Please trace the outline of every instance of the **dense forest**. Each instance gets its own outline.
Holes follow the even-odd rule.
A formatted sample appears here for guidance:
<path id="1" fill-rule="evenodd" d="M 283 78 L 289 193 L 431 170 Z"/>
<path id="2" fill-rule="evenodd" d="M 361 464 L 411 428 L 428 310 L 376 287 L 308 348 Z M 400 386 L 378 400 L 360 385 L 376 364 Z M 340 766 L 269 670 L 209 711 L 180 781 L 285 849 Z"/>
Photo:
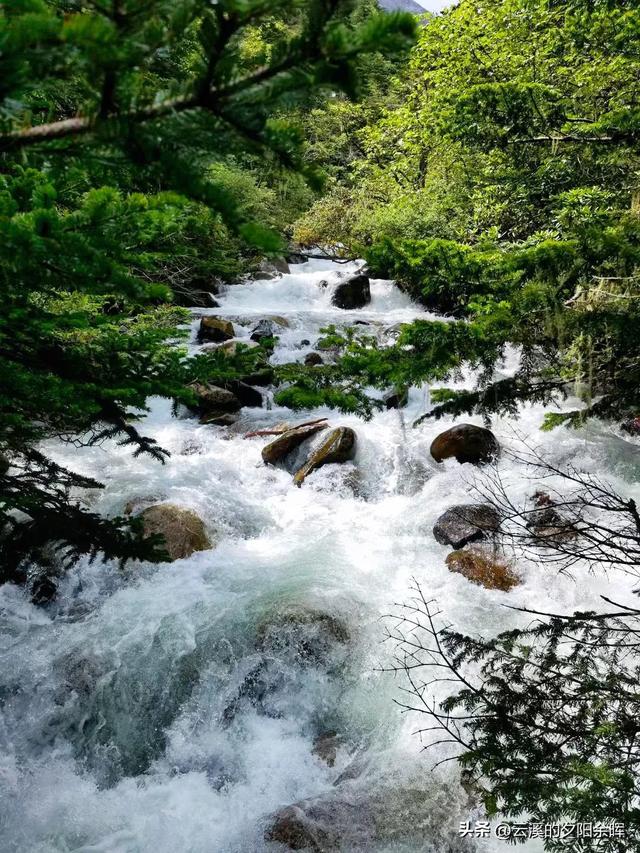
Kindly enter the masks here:
<path id="1" fill-rule="evenodd" d="M 364 427 L 392 407 L 402 410 L 414 389 L 429 388 L 402 435 L 469 417 L 489 427 L 537 408 L 541 421 L 512 458 L 535 484 L 534 501 L 522 515 L 499 468 L 485 467 L 477 490 L 517 548 L 554 575 L 617 576 L 631 596 L 640 571 L 640 515 L 633 496 L 638 467 L 622 482 L 538 450 L 538 434 L 570 443 L 594 430 L 609 431 L 637 453 L 640 411 L 640 9 L 634 0 L 462 0 L 439 15 L 380 10 L 375 0 L 6 0 L 0 14 L 0 581 L 45 615 L 79 564 L 88 572 L 167 563 L 175 558 L 163 532 L 123 506 L 105 513 L 90 496 L 110 489 L 101 471 L 62 462 L 60 449 L 125 448 L 132 466 L 145 457 L 162 470 L 175 452 L 146 426 L 155 399 L 167 400 L 177 424 L 195 416 L 213 434 L 234 421 L 219 411 L 221 399 L 268 386 L 272 405 L 301 422 L 305 440 L 330 416 L 359 418 Z M 615 596 L 596 609 L 516 606 L 524 621 L 501 632 L 468 633 L 437 610 L 426 578 L 418 576 L 411 601 L 398 607 L 387 635 L 396 652 L 381 668 L 400 676 L 404 709 L 427 718 L 431 743 L 447 743 L 477 817 L 518 824 L 574 825 L 574 835 L 543 837 L 544 850 L 640 851 L 639 608 Z M 324 325 L 311 358 L 273 357 L 288 322 L 274 317 L 243 343 L 208 313 L 225 294 L 314 261 L 354 272 L 353 281 L 393 281 L 420 316 L 400 322 L 383 338 L 368 320 Z M 313 850 L 386 850 L 311 836 L 290 817 L 263 842 Z M 249 695 L 268 694 L 263 670 L 251 670 L 233 708 Z M 95 850 L 80 832 L 76 844 L 45 840 L 41 850 Z M 143 748 L 130 767 L 147 773 L 158 746 Z M 154 694 L 143 702 L 156 730 L 169 725 L 169 715 L 153 717 Z M 126 760 L 105 775 L 105 789 L 127 774 Z M 408 846 L 402 850 L 470 850 L 449 839 L 446 847 Z M 259 423 L 251 436 L 279 435 L 273 424 Z M 194 315 L 201 339 L 217 345 L 191 346 Z M 516 584 L 501 561 L 503 593 Z M 432 685 L 447 680 L 447 694 L 432 699 Z M 325 619 L 320 628 L 335 639 L 342 631 Z M 150 850 L 116 841 L 113 850 Z M 575 833 L 598 821 L 601 833 Z M 36 849 L 9 839 L 9 850 Z"/>

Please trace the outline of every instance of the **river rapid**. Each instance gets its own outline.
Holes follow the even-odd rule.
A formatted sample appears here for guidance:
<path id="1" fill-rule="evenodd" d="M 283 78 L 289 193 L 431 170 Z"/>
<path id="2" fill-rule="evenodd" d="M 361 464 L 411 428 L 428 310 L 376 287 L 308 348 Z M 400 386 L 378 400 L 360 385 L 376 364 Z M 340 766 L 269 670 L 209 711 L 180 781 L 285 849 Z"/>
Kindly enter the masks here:
<path id="1" fill-rule="evenodd" d="M 64 578 L 56 602 L 43 609 L 31 604 L 23 590 L 6 584 L 0 591 L 0 849 L 9 853 L 258 853 L 285 849 L 264 839 L 272 815 L 285 806 L 313 797 L 319 829 L 339 832 L 341 850 L 380 853 L 449 853 L 505 849 L 504 843 L 459 838 L 458 821 L 481 817 L 461 786 L 454 761 L 431 770 L 446 748 L 423 751 L 414 730 L 426 722 L 399 710 L 401 679 L 380 671 L 391 663 L 394 647 L 384 640 L 384 615 L 409 596 L 413 577 L 439 605 L 446 622 L 465 632 L 489 636 L 527 620 L 504 604 L 561 612 L 599 607 L 599 595 L 637 604 L 629 577 L 591 573 L 576 565 L 572 578 L 525 559 L 517 565 L 523 582 L 508 594 L 477 586 L 445 567 L 446 548 L 433 539 L 432 524 L 451 504 L 469 502 L 478 470 L 452 460 L 436 466 L 429 454 L 430 443 L 451 421 L 411 423 L 429 407 L 429 388 L 412 388 L 407 408 L 380 412 L 369 422 L 326 410 L 295 414 L 280 408 L 244 409 L 233 427 L 203 426 L 185 413 L 173 418 L 169 402 L 153 399 L 142 430 L 172 453 L 165 466 L 108 442 L 91 448 L 51 442 L 46 448 L 58 461 L 107 484 L 105 490 L 82 497 L 104 515 L 121 514 L 127 502 L 169 502 L 193 509 L 204 521 L 218 547 L 166 565 L 131 564 L 122 573 L 115 564 L 81 562 Z M 233 320 L 239 338 L 247 340 L 257 320 L 275 313 L 287 319 L 272 359 L 276 363 L 305 359 L 326 325 L 368 321 L 377 330 L 426 315 L 390 282 L 373 281 L 371 304 L 359 311 L 342 311 L 330 304 L 336 273 L 356 269 L 312 260 L 280 278 L 227 287 L 216 309 L 194 311 L 192 350 L 200 313 L 212 313 Z M 535 442 L 552 461 L 603 473 L 621 493 L 638 493 L 638 447 L 605 425 L 541 433 L 542 408 L 525 406 L 518 419 L 496 419 L 491 426 L 503 447 L 518 448 L 522 436 Z M 326 415 L 332 425 L 350 425 L 358 435 L 354 462 L 323 467 L 296 489 L 287 470 L 263 465 L 260 451 L 270 438 L 244 439 L 244 433 L 283 421 L 299 422 Z M 496 464 L 515 501 L 523 502 L 537 487 L 505 453 Z M 313 751 L 317 736 L 337 732 L 337 753 L 332 767 Z M 283 613 L 323 613 L 326 623 L 300 622 L 292 630 Z M 300 655 L 300 642 L 318 653 Z"/>

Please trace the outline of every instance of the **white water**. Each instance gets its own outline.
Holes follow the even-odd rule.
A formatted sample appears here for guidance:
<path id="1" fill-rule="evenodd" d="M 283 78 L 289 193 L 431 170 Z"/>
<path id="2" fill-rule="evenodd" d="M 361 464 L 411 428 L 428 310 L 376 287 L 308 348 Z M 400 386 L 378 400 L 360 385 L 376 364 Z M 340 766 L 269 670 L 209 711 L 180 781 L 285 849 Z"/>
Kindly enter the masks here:
<path id="1" fill-rule="evenodd" d="M 468 501 L 476 469 L 451 462 L 438 467 L 429 457 L 429 444 L 448 422 L 410 426 L 428 403 L 426 390 L 413 389 L 407 410 L 382 412 L 369 423 L 327 412 L 332 424 L 350 424 L 359 434 L 355 463 L 320 469 L 298 490 L 285 470 L 263 466 L 260 454 L 267 438 L 243 439 L 246 430 L 283 420 L 306 420 L 285 410 L 243 410 L 239 428 L 202 427 L 192 418 L 174 419 L 166 401 L 154 400 L 144 429 L 173 454 L 165 467 L 110 444 L 88 450 L 52 444 L 57 460 L 107 483 L 104 492 L 87 497 L 100 512 L 117 514 L 129 500 L 168 501 L 193 508 L 205 521 L 219 547 L 165 566 L 133 565 L 122 575 L 114 565 L 80 563 L 63 582 L 57 603 L 44 610 L 31 605 L 22 591 L 8 585 L 0 590 L 0 627 L 3 637 L 0 676 L 0 849 L 28 853 L 63 851 L 113 853 L 248 853 L 281 849 L 263 840 L 270 813 L 306 797 L 334 798 L 331 819 L 343 830 L 343 849 L 387 853 L 443 853 L 475 849 L 457 837 L 458 821 L 471 815 L 452 762 L 431 773 L 431 766 L 443 753 L 423 753 L 412 731 L 424 721 L 401 715 L 394 702 L 400 684 L 376 669 L 390 659 L 392 648 L 382 644 L 381 615 L 407 596 L 413 576 L 439 602 L 449 623 L 468 632 L 491 635 L 524 620 L 503 603 L 559 612 L 596 607 L 602 592 L 622 602 L 632 600 L 630 579 L 620 575 L 592 576 L 577 568 L 573 579 L 557 575 L 550 567 L 521 563 L 522 584 L 508 594 L 483 589 L 448 571 L 443 561 L 448 550 L 434 541 L 430 530 L 439 514 L 453 503 Z M 327 323 L 344 324 L 356 318 L 388 326 L 419 316 L 420 311 L 390 283 L 374 282 L 372 303 L 366 310 L 347 313 L 330 306 L 330 288 L 319 286 L 336 268 L 318 263 L 302 266 L 280 280 L 230 287 L 216 313 L 235 320 L 239 337 L 247 339 L 255 319 L 270 314 L 284 315 L 292 325 L 283 331 L 273 361 L 303 360 Z M 638 473 L 637 449 L 600 425 L 581 432 L 538 433 L 542 409 L 526 407 L 518 422 L 498 420 L 493 427 L 503 446 L 517 446 L 514 428 L 537 442 L 552 459 L 607 473 L 616 488 L 629 493 Z M 346 626 L 351 639 L 314 665 L 301 663 L 287 648 L 266 655 L 255 645 L 259 626 L 276 622 L 278 612 L 301 606 L 332 615 Z M 312 754 L 313 737 L 322 729 L 338 730 L 344 741 L 332 769 Z M 498 464 L 515 500 L 524 500 L 536 488 L 505 455 Z M 246 677 L 261 666 L 262 692 L 242 690 Z M 501 842 L 480 842 L 482 850 L 505 849 Z M 351 778 L 333 785 L 347 766 Z"/>

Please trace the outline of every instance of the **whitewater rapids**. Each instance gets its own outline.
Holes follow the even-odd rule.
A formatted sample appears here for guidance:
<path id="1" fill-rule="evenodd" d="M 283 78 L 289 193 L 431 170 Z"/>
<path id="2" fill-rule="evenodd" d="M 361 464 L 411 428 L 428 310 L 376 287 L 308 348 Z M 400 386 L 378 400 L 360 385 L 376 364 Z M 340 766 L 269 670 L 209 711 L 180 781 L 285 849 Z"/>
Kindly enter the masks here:
<path id="1" fill-rule="evenodd" d="M 342 849 L 383 853 L 455 853 L 474 850 L 505 850 L 503 842 L 460 840 L 457 823 L 478 816 L 460 785 L 455 762 L 430 770 L 444 752 L 424 752 L 412 732 L 425 722 L 398 710 L 401 682 L 380 671 L 391 659 L 394 647 L 383 643 L 383 616 L 408 597 L 412 577 L 441 605 L 447 624 L 485 637 L 526 621 L 503 604 L 560 612 L 598 608 L 600 594 L 637 604 L 625 575 L 590 575 L 578 566 L 572 578 L 556 574 L 552 567 L 523 562 L 517 567 L 524 582 L 508 594 L 477 587 L 445 567 L 446 550 L 430 532 L 437 517 L 452 504 L 468 501 L 477 469 L 451 461 L 439 466 L 431 460 L 428 446 L 449 420 L 410 425 L 429 405 L 428 388 L 415 388 L 405 409 L 380 412 L 370 422 L 328 411 L 295 414 L 283 409 L 243 409 L 237 428 L 202 426 L 192 417 L 172 417 L 170 403 L 153 399 L 142 430 L 172 453 L 165 466 L 110 443 L 88 449 L 50 442 L 46 448 L 60 463 L 106 483 L 104 491 L 83 498 L 104 515 L 121 514 L 128 501 L 169 502 L 195 510 L 219 545 L 169 565 L 130 565 L 123 574 L 115 564 L 81 562 L 66 576 L 54 605 L 38 609 L 17 586 L 0 588 L 0 850 L 12 853 L 276 853 L 281 848 L 263 839 L 271 814 L 305 798 L 334 798 L 337 823 L 343 803 L 356 805 L 351 836 L 347 824 Z M 247 340 L 256 321 L 273 313 L 287 318 L 272 362 L 303 361 L 327 324 L 345 325 L 357 319 L 387 327 L 426 315 L 390 282 L 372 281 L 372 303 L 361 311 L 345 312 L 331 306 L 331 277 L 356 268 L 311 261 L 278 279 L 230 286 L 210 312 L 233 320 L 239 339 Z M 520 434 L 533 439 L 552 460 L 605 474 L 618 490 L 636 496 L 640 457 L 635 446 L 604 425 L 541 434 L 542 408 L 524 406 L 519 420 L 497 419 L 491 427 L 504 447 L 517 446 Z M 263 465 L 260 451 L 269 438 L 243 439 L 244 432 L 285 420 L 300 421 L 326 415 L 332 424 L 353 426 L 358 436 L 355 462 L 317 470 L 299 490 L 287 471 Z M 256 634 L 292 607 L 324 612 L 345 626 L 350 640 L 327 660 L 304 666 L 286 655 L 270 662 L 260 702 L 245 686 L 261 660 Z M 515 502 L 523 502 L 536 487 L 505 454 L 497 464 Z M 312 752 L 319 730 L 337 730 L 342 740 L 334 767 L 329 767 Z M 194 311 L 192 352 L 200 313 Z M 376 812 L 367 820 L 364 804 Z"/>

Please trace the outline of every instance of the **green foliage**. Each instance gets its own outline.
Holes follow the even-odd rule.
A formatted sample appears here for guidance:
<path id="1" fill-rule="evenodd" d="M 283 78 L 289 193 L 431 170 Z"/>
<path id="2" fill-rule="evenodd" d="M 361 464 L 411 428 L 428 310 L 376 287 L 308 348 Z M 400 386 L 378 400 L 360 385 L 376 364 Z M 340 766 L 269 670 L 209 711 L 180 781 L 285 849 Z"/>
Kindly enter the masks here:
<path id="1" fill-rule="evenodd" d="M 344 255 L 364 255 L 374 276 L 393 278 L 428 309 L 467 321 L 464 332 L 445 332 L 438 326 L 426 337 L 420 324 L 404 356 L 395 346 L 386 356 L 358 355 L 369 362 L 368 383 L 383 386 L 391 372 L 426 380 L 447 375 L 463 364 L 482 367 L 479 390 L 434 413 L 492 410 L 516 412 L 519 399 L 544 400 L 572 386 L 585 399 L 583 417 L 566 419 L 575 427 L 588 416 L 615 417 L 640 409 L 640 364 L 635 345 L 640 317 L 639 193 L 640 157 L 638 124 L 640 11 L 633 3 L 557 3 L 546 0 L 485 0 L 481 5 L 463 0 L 426 24 L 407 66 L 399 71 L 363 127 L 347 128 L 348 158 L 329 194 L 307 212 L 296 225 L 296 237 L 305 244 L 337 247 Z M 491 373 L 509 343 L 521 347 L 522 367 L 512 382 L 494 383 Z M 448 348 L 433 343 L 450 336 Z M 325 147 L 331 165 L 337 156 Z"/>
<path id="2" fill-rule="evenodd" d="M 636 747 L 639 693 L 637 664 L 625 649 L 638 633 L 638 614 L 634 611 L 599 616 L 586 612 L 567 619 L 553 617 L 525 630 L 510 631 L 484 643 L 447 630 L 440 635 L 444 654 L 451 660 L 457 672 L 467 662 L 480 667 L 481 688 L 470 682 L 442 704 L 442 711 L 454 718 L 469 717 L 461 763 L 473 777 L 488 781 L 488 796 L 507 817 L 543 823 L 565 822 L 592 823 L 618 821 L 624 825 L 624 837 L 546 840 L 544 850 L 609 851 L 620 853 L 639 849 L 638 774 L 640 757 Z"/>
<path id="3" fill-rule="evenodd" d="M 187 403 L 194 399 L 188 385 L 194 381 L 228 382 L 265 369 L 265 350 L 188 357 L 178 345 L 188 318 L 175 304 L 209 303 L 218 281 L 234 278 L 263 255 L 283 252 L 283 228 L 311 197 L 305 181 L 317 186 L 316 169 L 304 160 L 301 135 L 290 116 L 311 98 L 356 90 L 363 55 L 404 51 L 416 27 L 410 15 L 350 17 L 351 3 L 338 0 L 221 0 L 217 3 L 122 0 L 108 5 L 53 0 L 9 0 L 0 11 L 0 453 L 4 459 L 0 497 L 0 580 L 26 578 L 28 561 L 48 562 L 47 552 L 57 551 L 63 567 L 84 553 L 119 558 L 162 557 L 155 540 L 142 541 L 137 522 L 103 519 L 81 508 L 76 491 L 101 485 L 56 466 L 37 449 L 42 439 L 58 436 L 89 444 L 110 437 L 162 461 L 167 453 L 139 432 L 137 424 L 151 394 Z"/>

